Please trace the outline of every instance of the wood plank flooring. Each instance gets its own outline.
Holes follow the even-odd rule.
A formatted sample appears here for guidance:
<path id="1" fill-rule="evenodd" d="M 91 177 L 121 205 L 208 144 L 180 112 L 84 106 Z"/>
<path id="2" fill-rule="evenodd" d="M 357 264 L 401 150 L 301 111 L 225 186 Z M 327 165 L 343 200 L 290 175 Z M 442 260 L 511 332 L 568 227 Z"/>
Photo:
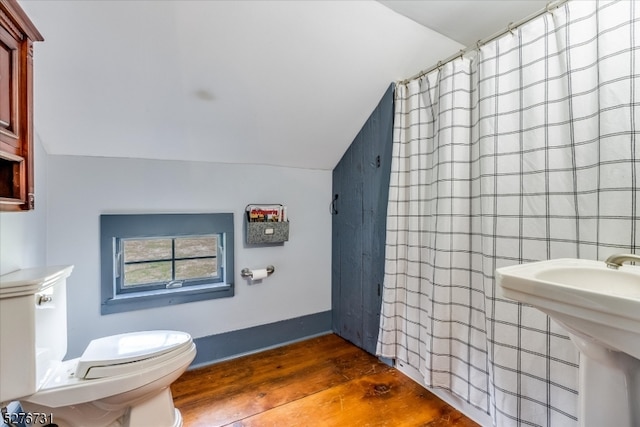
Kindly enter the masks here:
<path id="1" fill-rule="evenodd" d="M 261 426 L 323 426 L 349 427 L 368 426 L 417 426 L 440 427 L 446 426 L 473 427 L 479 426 L 395 369 L 380 362 L 374 357 L 337 336 L 331 334 L 186 372 L 171 386 L 175 405 L 183 413 L 184 427 L 217 426 L 252 427 Z"/>

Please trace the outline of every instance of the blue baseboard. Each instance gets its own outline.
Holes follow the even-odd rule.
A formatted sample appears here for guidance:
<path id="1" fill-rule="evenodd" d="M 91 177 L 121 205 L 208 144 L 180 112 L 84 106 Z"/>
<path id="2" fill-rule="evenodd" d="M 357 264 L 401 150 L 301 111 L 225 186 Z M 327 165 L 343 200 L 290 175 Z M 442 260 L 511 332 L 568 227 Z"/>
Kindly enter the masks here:
<path id="1" fill-rule="evenodd" d="M 332 333 L 332 317 L 331 310 L 240 330 L 194 339 L 197 349 L 197 355 L 189 368 L 191 369 L 204 366 L 224 360 L 280 346 L 316 336 Z"/>

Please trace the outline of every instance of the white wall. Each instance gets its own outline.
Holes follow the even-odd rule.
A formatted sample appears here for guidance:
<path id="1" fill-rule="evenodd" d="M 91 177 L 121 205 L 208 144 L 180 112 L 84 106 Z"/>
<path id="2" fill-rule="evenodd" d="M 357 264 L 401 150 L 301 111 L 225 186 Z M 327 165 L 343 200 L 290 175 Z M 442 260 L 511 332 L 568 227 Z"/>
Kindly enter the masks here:
<path id="1" fill-rule="evenodd" d="M 0 275 L 20 269 L 44 265 L 46 258 L 46 222 L 47 200 L 47 154 L 37 135 L 34 142 L 35 160 L 35 210 L 19 212 L 0 212 Z"/>
<path id="2" fill-rule="evenodd" d="M 67 357 L 77 357 L 91 339 L 101 336 L 143 329 L 166 328 L 187 331 L 197 338 L 330 310 L 331 219 L 328 208 L 331 192 L 331 171 L 262 166 L 173 161 L 49 155 L 48 170 L 47 260 L 49 264 L 75 264 L 75 269 L 68 281 L 69 340 Z M 100 311 L 99 215 L 103 213 L 154 213 L 233 212 L 235 223 L 235 273 L 236 293 L 235 297 L 101 316 Z M 282 203 L 287 205 L 290 219 L 290 240 L 282 246 L 254 248 L 245 248 L 242 216 L 246 205 L 251 203 Z M 242 267 L 263 268 L 269 264 L 275 265 L 276 272 L 260 284 L 250 285 L 239 276 Z"/>

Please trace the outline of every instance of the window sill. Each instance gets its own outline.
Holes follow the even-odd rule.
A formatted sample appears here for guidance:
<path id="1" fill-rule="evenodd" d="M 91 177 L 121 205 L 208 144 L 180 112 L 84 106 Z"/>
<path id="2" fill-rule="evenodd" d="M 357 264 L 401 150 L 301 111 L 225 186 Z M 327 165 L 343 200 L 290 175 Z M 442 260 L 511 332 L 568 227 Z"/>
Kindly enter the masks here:
<path id="1" fill-rule="evenodd" d="M 101 294 L 101 315 L 153 308 L 234 296 L 234 225 L 232 213 L 206 213 L 202 214 L 101 214 L 100 220 Z M 126 292 L 118 293 L 119 282 L 115 267 L 119 261 L 116 257 L 118 246 L 123 240 L 134 240 L 144 238 L 162 238 L 173 239 L 185 237 L 209 236 L 214 234 L 220 235 L 219 248 L 224 248 L 223 252 L 217 254 L 220 281 L 213 280 L 213 277 L 177 288 L 163 289 L 139 288 L 134 292 Z M 174 248 L 175 241 L 172 241 L 172 252 Z"/>
<path id="2" fill-rule="evenodd" d="M 165 290 L 160 290 L 145 292 L 140 292 L 129 295 L 119 295 L 102 302 L 101 307 L 101 314 L 103 315 L 165 306 L 220 298 L 231 297 L 234 295 L 234 288 L 233 284 L 219 284 L 195 286 Z"/>

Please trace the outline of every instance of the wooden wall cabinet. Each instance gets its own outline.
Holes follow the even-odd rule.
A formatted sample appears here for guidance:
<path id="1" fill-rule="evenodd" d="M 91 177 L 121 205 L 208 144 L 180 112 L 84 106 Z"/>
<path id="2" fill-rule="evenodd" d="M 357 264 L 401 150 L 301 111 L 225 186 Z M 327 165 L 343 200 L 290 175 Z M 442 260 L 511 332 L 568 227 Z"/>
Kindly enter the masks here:
<path id="1" fill-rule="evenodd" d="M 0 0 L 0 211 L 14 211 L 34 209 L 35 201 L 34 192 L 33 112 L 33 42 L 45 40 L 15 0 Z"/>

